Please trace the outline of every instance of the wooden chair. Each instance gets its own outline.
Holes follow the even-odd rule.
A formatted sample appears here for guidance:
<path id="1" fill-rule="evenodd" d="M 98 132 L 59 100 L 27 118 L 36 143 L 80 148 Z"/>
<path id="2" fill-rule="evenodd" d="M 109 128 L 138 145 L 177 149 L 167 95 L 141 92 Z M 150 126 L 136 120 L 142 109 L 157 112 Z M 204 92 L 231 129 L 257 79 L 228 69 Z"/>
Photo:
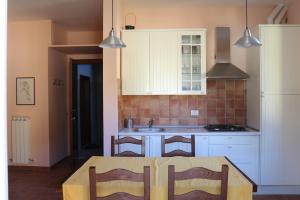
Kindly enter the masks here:
<path id="1" fill-rule="evenodd" d="M 126 137 L 119 139 L 116 140 L 114 136 L 111 136 L 111 156 L 114 157 L 145 157 L 145 138 L 146 137 L 142 136 L 141 140 L 139 140 L 135 138 L 130 137 Z M 118 148 L 120 144 L 132 144 L 141 145 L 141 154 L 130 151 L 126 151 L 117 153 L 115 153 L 115 145 L 118 145 Z"/>
<path id="2" fill-rule="evenodd" d="M 174 136 L 170 138 L 166 139 L 165 140 L 165 136 L 161 136 L 161 156 L 164 157 L 185 156 L 183 157 L 195 157 L 195 136 L 193 135 L 192 134 L 191 138 L 187 138 L 180 136 Z M 176 143 L 177 142 L 186 143 L 190 143 L 191 145 L 191 152 L 187 152 L 182 150 L 177 149 L 167 153 L 165 152 L 165 148 L 166 144 Z"/>
<path id="3" fill-rule="evenodd" d="M 213 171 L 205 168 L 199 167 L 194 168 L 181 172 L 175 172 L 175 168 L 173 164 L 168 167 L 168 200 L 197 200 L 201 199 L 206 200 L 227 200 L 228 177 L 228 165 L 222 165 L 222 171 L 220 172 Z M 204 191 L 199 190 L 195 190 L 184 194 L 179 195 L 175 195 L 174 193 L 175 181 L 178 180 L 186 180 L 189 179 L 202 179 L 217 180 L 221 180 L 221 190 L 220 195 L 211 194 Z"/>
<path id="4" fill-rule="evenodd" d="M 90 200 L 114 200 L 118 199 L 135 200 L 150 200 L 150 169 L 149 165 L 144 167 L 144 172 L 142 173 L 138 173 L 132 172 L 128 170 L 122 169 L 115 169 L 105 173 L 101 173 L 97 174 L 95 168 L 96 167 L 90 167 L 89 170 L 90 193 Z M 123 180 L 137 182 L 144 182 L 144 196 L 135 196 L 128 193 L 122 192 L 113 193 L 113 194 L 103 197 L 97 197 L 96 194 L 96 183 L 99 182 L 106 182 L 113 181 L 116 180 Z"/>

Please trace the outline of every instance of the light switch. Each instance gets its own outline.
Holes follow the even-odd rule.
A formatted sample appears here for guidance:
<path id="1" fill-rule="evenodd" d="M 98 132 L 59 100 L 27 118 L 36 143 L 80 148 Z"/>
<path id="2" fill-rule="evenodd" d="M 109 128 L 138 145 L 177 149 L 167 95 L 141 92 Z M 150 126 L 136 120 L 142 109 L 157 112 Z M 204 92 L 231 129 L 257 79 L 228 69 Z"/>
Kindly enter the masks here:
<path id="1" fill-rule="evenodd" d="M 199 110 L 191 110 L 191 117 L 198 117 L 199 115 Z"/>

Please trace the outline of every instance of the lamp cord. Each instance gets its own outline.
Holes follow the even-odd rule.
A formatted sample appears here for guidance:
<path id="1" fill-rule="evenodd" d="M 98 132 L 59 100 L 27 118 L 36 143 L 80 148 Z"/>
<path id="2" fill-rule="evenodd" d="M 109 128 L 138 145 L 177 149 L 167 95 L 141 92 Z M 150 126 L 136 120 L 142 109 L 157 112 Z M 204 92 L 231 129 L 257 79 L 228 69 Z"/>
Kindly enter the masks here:
<path id="1" fill-rule="evenodd" d="M 246 27 L 248 30 L 248 0 L 246 0 Z"/>
<path id="2" fill-rule="evenodd" d="M 114 8 L 114 4 L 113 1 L 115 0 L 112 0 L 112 29 L 114 29 L 114 17 L 113 12 Z"/>

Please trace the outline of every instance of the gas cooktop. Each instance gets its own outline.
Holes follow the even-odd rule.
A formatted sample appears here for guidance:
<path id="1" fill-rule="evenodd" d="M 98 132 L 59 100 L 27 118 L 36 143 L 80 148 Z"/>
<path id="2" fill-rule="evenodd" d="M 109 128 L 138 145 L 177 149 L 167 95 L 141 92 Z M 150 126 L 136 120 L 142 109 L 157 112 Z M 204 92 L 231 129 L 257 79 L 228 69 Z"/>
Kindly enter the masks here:
<path id="1" fill-rule="evenodd" d="M 224 131 L 229 132 L 246 131 L 247 131 L 245 127 L 241 126 L 231 125 L 208 125 L 204 127 L 207 130 L 213 132 L 220 132 Z"/>

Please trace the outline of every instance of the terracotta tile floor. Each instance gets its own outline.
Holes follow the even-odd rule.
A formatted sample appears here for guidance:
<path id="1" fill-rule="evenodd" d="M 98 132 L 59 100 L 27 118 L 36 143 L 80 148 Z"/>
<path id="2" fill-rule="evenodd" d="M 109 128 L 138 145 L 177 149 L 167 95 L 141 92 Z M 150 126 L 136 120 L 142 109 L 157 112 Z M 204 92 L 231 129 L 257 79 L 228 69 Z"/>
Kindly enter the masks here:
<path id="1" fill-rule="evenodd" d="M 9 168 L 9 190 L 10 200 L 62 200 L 62 193 L 61 184 L 81 165 L 71 159 L 67 159 L 50 169 L 39 169 L 15 168 Z M 300 196 L 254 196 L 254 200 L 300 200 Z"/>

